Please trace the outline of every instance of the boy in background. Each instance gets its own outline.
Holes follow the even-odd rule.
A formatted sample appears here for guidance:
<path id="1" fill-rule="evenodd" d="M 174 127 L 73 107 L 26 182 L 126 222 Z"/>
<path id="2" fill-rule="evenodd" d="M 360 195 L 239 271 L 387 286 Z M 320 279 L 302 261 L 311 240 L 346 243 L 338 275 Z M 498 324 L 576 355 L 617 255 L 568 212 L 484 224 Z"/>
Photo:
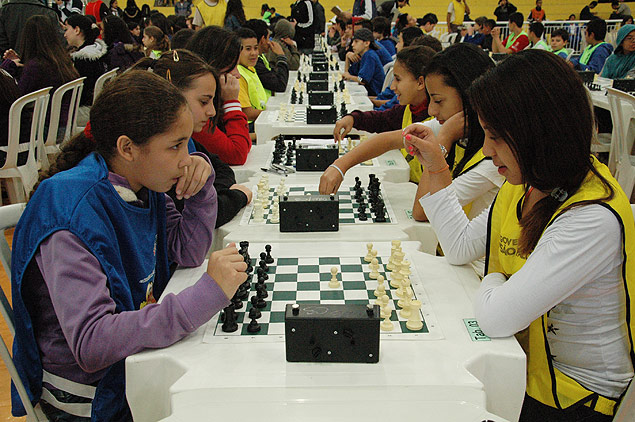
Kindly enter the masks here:
<path id="1" fill-rule="evenodd" d="M 258 42 L 256 34 L 253 30 L 246 28 L 242 28 L 235 32 L 241 40 L 242 46 L 237 67 L 241 77 L 239 81 L 240 90 L 238 99 L 241 105 L 242 110 L 247 117 L 249 125 L 249 130 L 252 141 L 255 140 L 255 132 L 253 123 L 259 115 L 266 107 L 268 96 L 259 78 L 255 68 L 259 57 Z"/>
<path id="2" fill-rule="evenodd" d="M 607 29 L 606 21 L 599 19 L 593 19 L 587 23 L 585 31 L 585 38 L 587 45 L 579 59 L 571 59 L 569 63 L 577 70 L 591 70 L 599 74 L 601 71 L 607 58 L 613 53 L 613 46 L 604 41 Z"/>
<path id="3" fill-rule="evenodd" d="M 388 52 L 392 56 L 396 55 L 396 42 L 390 37 L 391 29 L 391 23 L 387 18 L 380 16 L 372 19 L 373 29 L 373 34 L 377 42 L 383 46 Z"/>
<path id="4" fill-rule="evenodd" d="M 529 30 L 528 37 L 531 43 L 531 49 L 549 50 L 549 47 L 546 42 L 542 39 L 542 35 L 544 32 L 544 25 L 539 22 L 534 22 L 529 25 Z"/>
<path id="5" fill-rule="evenodd" d="M 561 28 L 552 32 L 551 36 L 550 51 L 566 60 L 568 58 L 569 52 L 566 47 L 569 39 L 569 32 L 566 30 Z"/>
<path id="6" fill-rule="evenodd" d="M 352 47 L 354 53 L 360 56 L 359 67 L 356 63 L 351 65 L 347 58 L 343 75 L 345 79 L 358 82 L 366 87 L 369 95 L 377 95 L 381 90 L 385 76 L 382 64 L 376 51 L 380 48 L 375 42 L 372 32 L 365 27 L 356 31 L 353 36 Z"/>
<path id="7" fill-rule="evenodd" d="M 510 33 L 501 43 L 500 34 L 500 28 L 497 27 L 492 30 L 493 41 L 492 45 L 493 49 L 492 51 L 496 53 L 516 53 L 525 49 L 529 44 L 529 38 L 522 28 L 524 19 L 522 13 L 516 12 L 509 15 L 509 27 Z"/>

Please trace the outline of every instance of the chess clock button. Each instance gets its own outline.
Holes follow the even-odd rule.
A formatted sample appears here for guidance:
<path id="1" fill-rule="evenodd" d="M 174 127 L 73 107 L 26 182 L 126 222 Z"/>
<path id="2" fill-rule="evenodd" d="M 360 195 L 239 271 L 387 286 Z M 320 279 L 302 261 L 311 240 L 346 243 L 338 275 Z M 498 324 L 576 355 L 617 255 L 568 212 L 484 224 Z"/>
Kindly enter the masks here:
<path id="1" fill-rule="evenodd" d="M 292 307 L 292 314 L 296 316 L 299 315 L 300 305 L 298 304 L 293 304 Z"/>

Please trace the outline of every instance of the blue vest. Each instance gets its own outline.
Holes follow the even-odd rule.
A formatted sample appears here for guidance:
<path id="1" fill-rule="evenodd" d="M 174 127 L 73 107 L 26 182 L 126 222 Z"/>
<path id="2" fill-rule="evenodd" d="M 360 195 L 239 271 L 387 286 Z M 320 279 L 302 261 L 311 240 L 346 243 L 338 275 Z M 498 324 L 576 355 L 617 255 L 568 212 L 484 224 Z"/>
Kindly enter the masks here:
<path id="1" fill-rule="evenodd" d="M 108 179 L 108 168 L 102 157 L 94 152 L 73 168 L 57 174 L 42 182 L 28 204 L 15 230 L 13 241 L 12 264 L 12 292 L 16 331 L 13 348 L 14 360 L 19 374 L 34 405 L 40 400 L 42 389 L 42 368 L 31 319 L 22 297 L 23 275 L 42 241 L 59 230 L 67 230 L 76 235 L 98 260 L 107 277 L 109 291 L 116 305 L 115 312 L 134 311 L 145 301 L 148 290 L 152 288 L 154 297 L 158 299 L 168 280 L 165 198 L 163 193 L 148 191 L 148 208 L 135 207 L 122 199 Z M 116 421 L 129 414 L 125 396 L 124 359 L 110 367 L 97 385 L 92 405 L 91 421 Z M 16 390 L 12 385 L 12 402 L 14 415 L 24 415 L 25 411 Z"/>

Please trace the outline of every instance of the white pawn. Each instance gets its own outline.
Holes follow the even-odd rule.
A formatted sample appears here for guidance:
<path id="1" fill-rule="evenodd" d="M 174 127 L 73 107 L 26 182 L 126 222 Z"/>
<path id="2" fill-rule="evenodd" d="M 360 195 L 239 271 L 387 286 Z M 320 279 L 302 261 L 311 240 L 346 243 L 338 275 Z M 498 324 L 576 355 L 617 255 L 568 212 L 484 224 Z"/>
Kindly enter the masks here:
<path id="1" fill-rule="evenodd" d="M 262 223 L 264 220 L 264 211 L 262 207 L 263 206 L 256 206 L 258 207 L 254 208 L 254 221 L 258 223 Z"/>
<path id="2" fill-rule="evenodd" d="M 389 316 L 385 318 L 384 319 L 380 324 L 380 329 L 383 331 L 392 331 L 394 328 L 393 322 L 390 320 L 390 316 Z"/>
<path id="3" fill-rule="evenodd" d="M 271 223 L 276 224 L 278 224 L 280 220 L 279 221 L 280 216 L 279 213 L 279 209 L 276 205 L 275 207 L 273 207 L 272 213 L 270 219 Z"/>
<path id="4" fill-rule="evenodd" d="M 390 317 L 392 313 L 392 309 L 388 306 L 390 299 L 386 294 L 378 299 L 380 301 L 381 317 L 383 318 Z"/>
<path id="5" fill-rule="evenodd" d="M 418 331 L 423 328 L 423 324 L 420 315 L 419 311 L 422 305 L 421 301 L 417 300 L 412 300 L 409 307 L 411 314 L 407 322 L 406 323 L 406 327 L 410 330 L 414 331 Z"/>
<path id="6" fill-rule="evenodd" d="M 367 254 L 364 258 L 364 261 L 369 263 L 371 262 L 373 257 L 371 252 L 373 247 L 373 245 L 372 243 L 368 243 L 366 244 L 367 250 Z"/>
<path id="7" fill-rule="evenodd" d="M 377 278 L 378 285 L 376 290 L 374 292 L 375 297 L 379 298 L 386 294 L 386 291 L 384 283 L 384 278 L 380 273 Z"/>
<path id="8" fill-rule="evenodd" d="M 337 278 L 337 274 L 338 270 L 337 267 L 332 267 L 330 271 L 331 271 L 332 276 L 330 281 L 328 285 L 331 288 L 338 288 L 340 287 L 340 283 Z"/>
<path id="9" fill-rule="evenodd" d="M 377 279 L 380 274 L 379 274 L 378 270 L 379 266 L 377 258 L 373 258 L 369 266 L 371 270 L 368 276 L 372 279 Z"/>

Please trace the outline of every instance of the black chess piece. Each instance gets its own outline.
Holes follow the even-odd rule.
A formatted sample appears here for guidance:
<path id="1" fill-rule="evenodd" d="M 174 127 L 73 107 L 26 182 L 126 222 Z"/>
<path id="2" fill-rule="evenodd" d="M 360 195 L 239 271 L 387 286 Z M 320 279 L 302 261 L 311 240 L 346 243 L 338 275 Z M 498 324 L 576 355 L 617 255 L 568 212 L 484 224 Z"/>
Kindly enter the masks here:
<path id="1" fill-rule="evenodd" d="M 260 310 L 260 309 L 255 306 L 255 302 L 257 302 L 257 298 L 254 296 L 252 296 L 252 306 L 250 310 L 248 315 L 250 319 L 257 319 L 261 318 L 262 314 Z"/>
<path id="2" fill-rule="evenodd" d="M 242 309 L 243 305 L 243 304 L 242 300 L 235 295 L 234 296 L 231 300 L 232 304 L 233 304 L 235 309 L 238 310 L 238 309 Z"/>
<path id="3" fill-rule="evenodd" d="M 361 209 L 358 213 L 358 219 L 361 221 L 366 221 L 368 218 L 365 212 L 362 212 Z"/>
<path id="4" fill-rule="evenodd" d="M 260 257 L 261 259 L 259 262 L 259 267 L 263 269 L 265 272 L 266 274 L 269 270 L 269 268 L 265 261 L 266 257 L 266 253 L 262 252 Z"/>
<path id="5" fill-rule="evenodd" d="M 291 104 L 296 104 L 297 99 L 297 95 L 295 89 L 292 90 L 292 91 L 290 100 Z"/>
<path id="6" fill-rule="evenodd" d="M 247 327 L 247 331 L 250 333 L 256 333 L 262 330 L 260 325 L 255 318 L 253 319 L 251 319 L 251 321 Z"/>
<path id="7" fill-rule="evenodd" d="M 266 307 L 266 302 L 264 299 L 263 295 L 265 292 L 266 294 L 266 290 L 265 289 L 264 293 L 262 289 L 257 289 L 256 293 L 256 297 L 257 299 L 255 305 L 256 307 L 261 309 Z"/>
<path id="8" fill-rule="evenodd" d="M 298 104 L 303 104 L 303 93 L 301 92 L 299 96 L 299 99 Z"/>
<path id="9" fill-rule="evenodd" d="M 257 277 L 260 282 L 260 279 L 264 280 L 268 280 L 268 275 L 263 268 L 259 267 L 256 270 Z"/>
<path id="10" fill-rule="evenodd" d="M 266 288 L 266 284 L 265 283 L 261 283 L 256 285 L 257 296 L 260 298 L 264 298 L 263 299 L 268 297 L 268 293 Z"/>
<path id="11" fill-rule="evenodd" d="M 267 264 L 271 264 L 274 263 L 274 259 L 271 255 L 271 249 L 272 249 L 271 245 L 266 245 L 265 248 L 266 253 L 266 257 L 265 261 Z"/>
<path id="12" fill-rule="evenodd" d="M 224 317 L 224 321 L 221 328 L 223 332 L 234 332 L 238 329 L 238 325 L 236 321 L 236 314 L 235 309 L 233 303 L 230 303 L 230 305 L 224 309 L 223 313 Z"/>
<path id="13" fill-rule="evenodd" d="M 236 293 L 236 297 L 240 299 L 241 300 L 245 300 L 248 298 L 249 294 L 249 290 L 247 289 L 241 284 L 241 286 L 239 286 L 239 288 Z"/>

